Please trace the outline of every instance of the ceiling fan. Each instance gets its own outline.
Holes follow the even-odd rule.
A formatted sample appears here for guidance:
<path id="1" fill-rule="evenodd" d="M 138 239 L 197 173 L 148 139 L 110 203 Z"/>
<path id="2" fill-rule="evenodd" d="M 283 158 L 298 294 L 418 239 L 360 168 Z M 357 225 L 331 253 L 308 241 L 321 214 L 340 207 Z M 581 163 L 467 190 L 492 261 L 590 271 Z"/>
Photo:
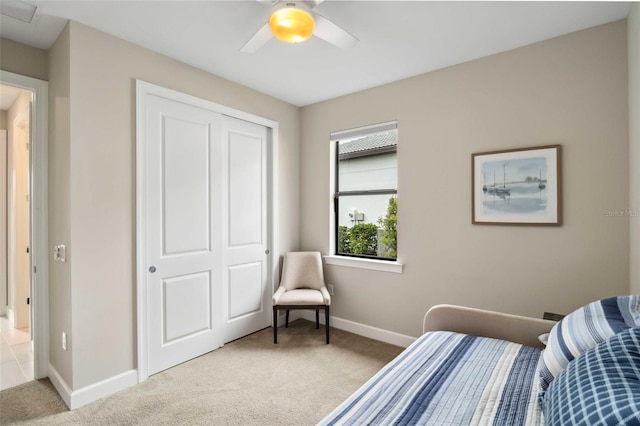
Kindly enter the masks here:
<path id="1" fill-rule="evenodd" d="M 286 42 L 293 43 L 303 42 L 313 35 L 341 48 L 350 48 L 357 43 L 358 39 L 328 19 L 312 10 L 325 0 L 299 1 L 278 0 L 274 1 L 256 0 L 264 4 L 271 4 L 271 14 L 268 22 L 257 31 L 240 50 L 245 53 L 254 53 L 274 37 Z"/>

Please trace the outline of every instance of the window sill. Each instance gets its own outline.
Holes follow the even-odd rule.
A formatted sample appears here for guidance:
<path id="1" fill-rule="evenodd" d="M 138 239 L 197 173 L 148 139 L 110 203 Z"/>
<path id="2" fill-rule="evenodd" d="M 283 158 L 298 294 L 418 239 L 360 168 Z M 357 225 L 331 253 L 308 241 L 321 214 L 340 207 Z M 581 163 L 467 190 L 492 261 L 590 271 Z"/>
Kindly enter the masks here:
<path id="1" fill-rule="evenodd" d="M 398 273 L 402 273 L 403 269 L 403 264 L 398 262 L 359 258 L 345 256 L 331 255 L 324 256 L 326 264 L 331 265 L 341 266 L 365 269 L 387 272 Z"/>

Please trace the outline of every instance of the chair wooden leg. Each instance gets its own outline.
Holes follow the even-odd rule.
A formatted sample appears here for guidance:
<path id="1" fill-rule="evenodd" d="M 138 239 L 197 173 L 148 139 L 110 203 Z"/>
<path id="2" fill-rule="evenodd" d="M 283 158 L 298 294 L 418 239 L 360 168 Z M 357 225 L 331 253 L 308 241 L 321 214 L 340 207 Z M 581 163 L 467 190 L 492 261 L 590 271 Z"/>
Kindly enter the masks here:
<path id="1" fill-rule="evenodd" d="M 330 343 L 329 330 L 330 326 L 329 315 L 329 306 L 326 306 L 325 309 L 325 319 L 326 339 L 326 343 L 328 344 Z"/>
<path id="2" fill-rule="evenodd" d="M 277 330 L 278 326 L 277 315 L 277 310 L 275 306 L 273 308 L 273 319 L 274 339 L 274 344 L 277 344 Z"/>
<path id="3" fill-rule="evenodd" d="M 325 319 L 325 323 L 326 343 L 329 344 L 330 342 L 330 306 L 297 306 L 297 305 L 292 307 L 295 309 L 311 309 L 315 308 L 316 314 L 316 329 L 319 329 L 319 313 L 320 309 L 324 309 Z M 277 344 L 278 320 L 279 313 L 278 306 L 274 305 L 273 308 L 273 327 L 274 329 L 273 334 L 274 340 L 274 344 Z M 285 306 L 280 306 L 280 309 L 284 309 L 286 311 L 285 316 L 286 320 L 285 327 L 288 327 L 289 315 L 290 310 L 283 307 Z"/>

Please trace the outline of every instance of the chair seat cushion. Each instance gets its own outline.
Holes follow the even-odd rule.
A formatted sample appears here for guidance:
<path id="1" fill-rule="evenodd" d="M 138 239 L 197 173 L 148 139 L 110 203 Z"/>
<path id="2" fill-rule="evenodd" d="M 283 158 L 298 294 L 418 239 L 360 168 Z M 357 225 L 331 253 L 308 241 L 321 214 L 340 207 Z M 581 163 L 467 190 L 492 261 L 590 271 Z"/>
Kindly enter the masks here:
<path id="1" fill-rule="evenodd" d="M 297 289 L 284 292 L 279 298 L 276 303 L 278 305 L 325 305 L 324 300 L 320 291 L 312 289 Z"/>

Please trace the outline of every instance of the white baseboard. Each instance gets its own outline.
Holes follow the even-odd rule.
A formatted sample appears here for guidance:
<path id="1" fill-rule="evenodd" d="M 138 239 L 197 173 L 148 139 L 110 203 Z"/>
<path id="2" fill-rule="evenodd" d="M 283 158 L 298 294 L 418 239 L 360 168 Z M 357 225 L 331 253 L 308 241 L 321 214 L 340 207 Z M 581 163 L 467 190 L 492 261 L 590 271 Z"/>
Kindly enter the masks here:
<path id="1" fill-rule="evenodd" d="M 49 378 L 67 406 L 73 410 L 137 384 L 138 382 L 137 370 L 130 370 L 86 387 L 73 391 L 53 366 L 49 363 Z M 337 317 L 331 315 L 331 323 L 332 327 L 401 347 L 407 347 L 417 338 L 355 322 Z M 295 310 L 290 312 L 290 322 L 300 318 L 315 322 L 315 311 Z M 325 324 L 325 315 L 320 313 L 320 323 Z M 279 326 L 284 326 L 284 314 L 279 319 Z"/>
<path id="2" fill-rule="evenodd" d="M 53 366 L 49 363 L 49 375 L 48 377 L 67 406 L 67 407 L 71 408 L 71 397 L 72 391 L 68 385 Z"/>
<path id="3" fill-rule="evenodd" d="M 406 348 L 417 339 L 411 336 L 405 335 L 387 330 L 359 323 L 333 316 L 330 316 L 330 325 L 335 328 L 387 343 Z M 300 318 L 315 322 L 315 312 L 311 310 L 300 310 L 296 311 L 296 315 L 295 319 Z M 320 312 L 320 322 L 324 325 L 324 313 Z M 291 312 L 290 321 L 294 320 L 293 312 Z"/>
<path id="4" fill-rule="evenodd" d="M 79 408 L 85 405 L 130 387 L 138 383 L 137 370 L 130 370 L 99 382 L 74 391 L 72 390 L 51 364 L 49 364 L 49 378 L 67 406 L 72 410 Z"/>
<path id="5" fill-rule="evenodd" d="M 71 399 L 71 409 L 75 409 L 92 402 L 120 391 L 137 384 L 138 383 L 137 370 L 130 370 L 120 374 L 72 392 Z"/>

